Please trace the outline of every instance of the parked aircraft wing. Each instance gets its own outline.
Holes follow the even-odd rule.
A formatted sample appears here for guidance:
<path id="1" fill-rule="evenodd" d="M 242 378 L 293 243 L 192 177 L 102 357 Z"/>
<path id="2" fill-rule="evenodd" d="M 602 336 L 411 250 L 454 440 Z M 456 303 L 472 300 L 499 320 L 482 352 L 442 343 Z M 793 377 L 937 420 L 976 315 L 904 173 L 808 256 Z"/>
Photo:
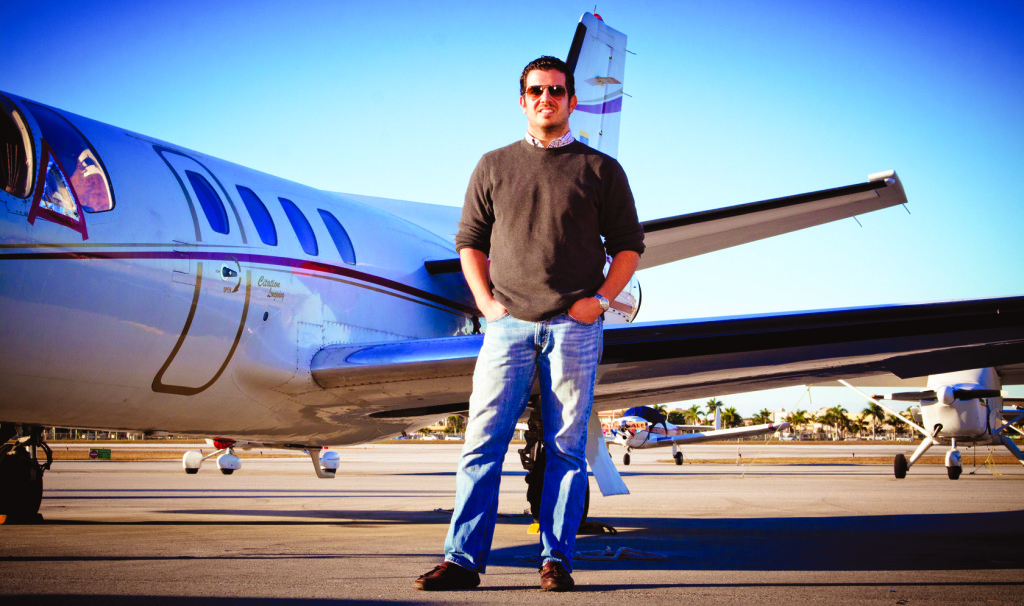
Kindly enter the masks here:
<path id="1" fill-rule="evenodd" d="M 643 222 L 646 250 L 640 261 L 640 270 L 695 256 L 905 203 L 907 199 L 902 185 L 894 170 L 870 175 L 866 183 L 688 214 Z"/>
<path id="2" fill-rule="evenodd" d="M 763 424 L 746 427 L 741 427 L 686 434 L 668 437 L 660 436 L 656 439 L 644 440 L 644 436 L 640 432 L 626 443 L 633 449 L 646 449 L 676 445 L 718 441 L 749 437 L 754 437 L 786 430 L 791 426 L 787 421 L 779 424 Z"/>
<path id="3" fill-rule="evenodd" d="M 840 378 L 888 374 L 905 377 L 1024 362 L 1024 296 L 910 305 L 884 306 L 696 320 L 618 325 L 605 329 L 605 347 L 596 385 L 595 406 L 598 410 L 668 402 L 828 381 Z M 361 345 L 333 345 L 320 350 L 312 359 L 312 379 L 344 401 L 358 405 L 361 414 L 383 419 L 438 416 L 466 410 L 475 360 L 483 336 L 469 336 Z"/>

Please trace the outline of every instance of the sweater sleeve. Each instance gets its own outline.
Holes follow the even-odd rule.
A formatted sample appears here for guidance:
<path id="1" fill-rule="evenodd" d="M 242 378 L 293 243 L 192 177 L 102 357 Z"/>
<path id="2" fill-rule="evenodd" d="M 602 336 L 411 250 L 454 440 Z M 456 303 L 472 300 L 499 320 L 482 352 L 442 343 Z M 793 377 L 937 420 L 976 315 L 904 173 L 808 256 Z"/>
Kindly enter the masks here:
<path id="1" fill-rule="evenodd" d="M 491 197 L 490 177 L 485 155 L 478 163 L 471 177 L 466 193 L 458 232 L 455 239 L 456 252 L 468 247 L 490 255 L 491 233 L 494 222 L 493 203 Z"/>
<path id="2" fill-rule="evenodd" d="M 605 241 L 605 248 L 608 255 L 614 258 L 619 252 L 630 250 L 642 254 L 645 249 L 643 228 L 638 219 L 634 199 L 625 172 L 617 161 L 611 159 L 603 165 L 602 183 L 604 194 L 600 214 L 600 229 Z"/>

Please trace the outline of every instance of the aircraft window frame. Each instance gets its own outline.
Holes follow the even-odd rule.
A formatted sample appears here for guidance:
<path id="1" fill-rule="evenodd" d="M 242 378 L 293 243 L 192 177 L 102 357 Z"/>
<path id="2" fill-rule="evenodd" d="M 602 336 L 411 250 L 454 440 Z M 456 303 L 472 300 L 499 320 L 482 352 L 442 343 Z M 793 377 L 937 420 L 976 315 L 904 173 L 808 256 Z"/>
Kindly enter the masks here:
<path id="1" fill-rule="evenodd" d="M 109 212 L 116 207 L 113 189 L 108 172 L 99 155 L 86 137 L 65 117 L 53 109 L 28 100 L 22 101 L 40 129 L 42 138 L 49 146 L 51 151 L 65 169 L 71 171 L 67 176 L 73 193 L 85 212 L 90 213 Z M 97 187 L 97 176 L 102 187 Z"/>
<path id="2" fill-rule="evenodd" d="M 4 175 L 3 191 L 20 199 L 28 199 L 33 193 L 35 181 L 35 156 L 34 143 L 31 129 L 22 111 L 7 97 L 0 95 L 0 110 L 8 119 L 2 128 L 12 128 L 8 133 L 0 133 L 0 137 L 11 135 L 9 142 L 5 141 L 5 148 L 0 156 L 0 160 L 3 164 L 0 168 L 0 174 Z M 25 170 L 24 183 L 21 183 L 22 177 L 17 175 L 12 179 L 12 173 L 15 169 L 12 165 Z M 15 154 L 14 161 L 10 163 L 11 151 Z M 20 143 L 16 140 L 20 134 Z"/>
<path id="3" fill-rule="evenodd" d="M 199 173 L 186 169 L 185 173 L 198 199 L 212 231 L 226 235 L 230 233 L 230 223 L 223 202 L 207 179 Z"/>
<path id="4" fill-rule="evenodd" d="M 279 200 L 304 252 L 311 256 L 318 256 L 319 252 L 317 240 L 311 225 L 305 216 L 295 203 L 288 199 L 280 196 Z"/>
<path id="5" fill-rule="evenodd" d="M 270 246 L 278 246 L 278 238 L 275 223 L 266 206 L 255 192 L 248 187 L 236 184 L 236 188 L 256 228 L 258 235 L 263 243 Z"/>
<path id="6" fill-rule="evenodd" d="M 356 265 L 356 257 L 353 245 L 349 236 L 340 221 L 330 212 L 322 209 L 317 209 L 343 261 L 348 264 L 352 265 Z"/>

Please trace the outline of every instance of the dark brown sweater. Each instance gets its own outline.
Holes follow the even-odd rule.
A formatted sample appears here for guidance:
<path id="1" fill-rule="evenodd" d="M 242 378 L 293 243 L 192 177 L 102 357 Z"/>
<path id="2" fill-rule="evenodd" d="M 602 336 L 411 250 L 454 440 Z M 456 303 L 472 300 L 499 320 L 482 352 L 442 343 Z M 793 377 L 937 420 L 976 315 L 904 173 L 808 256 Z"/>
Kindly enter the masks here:
<path id="1" fill-rule="evenodd" d="M 468 247 L 489 254 L 494 297 L 516 318 L 536 322 L 565 312 L 578 299 L 594 295 L 604 281 L 605 253 L 612 257 L 624 250 L 644 252 L 643 235 L 626 175 L 616 160 L 579 142 L 555 149 L 537 148 L 522 140 L 484 155 L 476 167 L 468 187 L 456 242 L 456 250 Z"/>

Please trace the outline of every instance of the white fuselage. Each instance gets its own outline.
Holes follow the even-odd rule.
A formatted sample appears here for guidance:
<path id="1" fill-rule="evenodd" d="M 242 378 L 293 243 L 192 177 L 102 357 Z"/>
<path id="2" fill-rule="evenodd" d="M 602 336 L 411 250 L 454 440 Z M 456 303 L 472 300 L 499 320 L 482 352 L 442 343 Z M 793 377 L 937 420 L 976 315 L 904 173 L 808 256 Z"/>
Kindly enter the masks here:
<path id="1" fill-rule="evenodd" d="M 423 262 L 456 257 L 452 240 L 459 209 L 423 206 L 451 226 L 452 234 L 438 234 L 368 204 L 291 182 L 74 115 L 60 112 L 91 144 L 108 175 L 114 201 L 113 210 L 83 214 L 87 234 L 41 217 L 28 221 L 35 200 L 0 191 L 0 303 L 4 314 L 0 322 L 0 420 L 31 425 L 98 427 L 228 436 L 278 443 L 341 444 L 374 440 L 413 427 L 410 420 L 363 420 L 357 427 L 350 423 L 361 403 L 324 391 L 310 379 L 310 360 L 317 351 L 330 344 L 382 342 L 473 333 L 475 308 L 459 272 L 430 276 Z M 277 245 L 265 244 L 238 187 L 254 191 L 268 212 L 276 233 Z M 191 180 L 197 174 L 205 178 L 224 205 L 227 225 L 216 228 Z M 280 198 L 292 201 L 310 225 L 318 249 L 314 255 L 303 247 Z M 350 238 L 356 263 L 344 262 L 320 211 L 333 214 Z M 31 128 L 34 167 L 47 162 L 39 156 L 44 136 L 25 100 L 8 95 Z"/>

